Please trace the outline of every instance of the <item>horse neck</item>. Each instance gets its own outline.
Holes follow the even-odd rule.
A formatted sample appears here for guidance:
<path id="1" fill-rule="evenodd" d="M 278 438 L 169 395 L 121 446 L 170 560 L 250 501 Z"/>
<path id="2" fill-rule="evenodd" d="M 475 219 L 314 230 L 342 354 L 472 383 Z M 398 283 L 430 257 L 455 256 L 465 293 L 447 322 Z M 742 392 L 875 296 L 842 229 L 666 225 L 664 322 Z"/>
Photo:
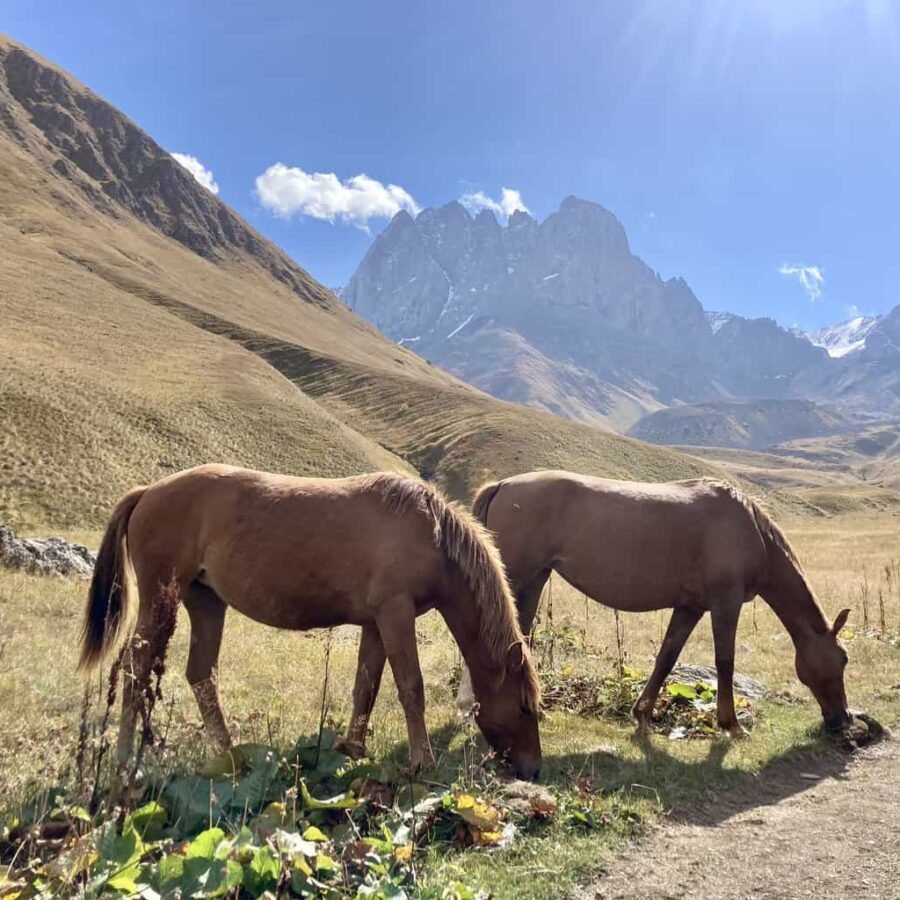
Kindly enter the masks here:
<path id="1" fill-rule="evenodd" d="M 482 611 L 470 588 L 464 584 L 454 584 L 454 589 L 447 592 L 447 599 L 438 605 L 437 609 L 444 619 L 460 650 L 471 675 L 477 697 L 480 688 L 494 682 L 501 671 L 501 663 L 493 658 L 484 636 L 481 619 Z"/>
<path id="2" fill-rule="evenodd" d="M 827 632 L 829 624 L 799 564 L 790 551 L 767 538 L 768 560 L 768 577 L 760 594 L 780 620 L 790 635 L 795 645 L 815 635 Z"/>

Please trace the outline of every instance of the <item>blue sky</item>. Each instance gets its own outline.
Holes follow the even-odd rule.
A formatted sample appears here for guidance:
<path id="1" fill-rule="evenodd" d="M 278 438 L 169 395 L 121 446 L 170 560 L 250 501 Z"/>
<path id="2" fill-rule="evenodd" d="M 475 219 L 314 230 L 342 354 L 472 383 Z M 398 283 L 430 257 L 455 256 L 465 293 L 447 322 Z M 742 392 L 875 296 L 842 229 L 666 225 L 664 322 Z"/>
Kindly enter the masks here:
<path id="1" fill-rule="evenodd" d="M 367 246 L 386 220 L 368 215 L 404 205 L 430 206 L 477 191 L 496 199 L 507 186 L 541 219 L 569 193 L 600 202 L 623 220 L 634 250 L 665 277 L 683 274 L 705 306 L 812 327 L 846 318 L 850 308 L 881 313 L 900 302 L 900 3 L 895 0 L 554 0 L 367 2 L 148 3 L 45 1 L 0 7 L 0 28 L 66 68 L 137 121 L 167 149 L 194 156 L 211 171 L 222 197 L 328 286 L 345 283 Z M 267 181 L 269 206 L 335 217 L 333 222 L 298 213 L 288 220 L 262 206 L 255 180 L 278 162 Z M 303 173 L 333 174 L 335 178 L 308 179 Z M 362 173 L 373 181 L 347 183 Z"/>

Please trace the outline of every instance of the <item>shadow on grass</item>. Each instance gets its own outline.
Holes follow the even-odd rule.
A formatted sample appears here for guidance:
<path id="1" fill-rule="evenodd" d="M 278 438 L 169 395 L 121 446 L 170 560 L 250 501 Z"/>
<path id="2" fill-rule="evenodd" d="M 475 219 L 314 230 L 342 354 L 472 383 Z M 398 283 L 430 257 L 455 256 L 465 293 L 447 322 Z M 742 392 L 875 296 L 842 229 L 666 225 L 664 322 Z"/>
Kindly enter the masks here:
<path id="1" fill-rule="evenodd" d="M 838 748 L 820 732 L 811 730 L 804 740 L 769 760 L 761 769 L 754 771 L 727 765 L 727 756 L 736 747 L 733 740 L 723 737 L 710 739 L 706 756 L 700 759 L 685 760 L 667 751 L 665 740 L 658 736 L 648 739 L 635 733 L 631 739 L 640 752 L 639 758 L 619 754 L 610 749 L 545 756 L 540 783 L 571 790 L 581 783 L 601 792 L 624 791 L 656 801 L 679 820 L 692 824 L 713 826 L 745 810 L 771 805 L 813 787 L 820 779 L 842 777 L 853 756 Z M 467 764 L 483 757 L 487 750 L 482 738 L 464 748 L 448 749 L 460 732 L 460 725 L 449 723 L 431 734 L 438 762 L 437 770 L 429 777 L 448 783 L 459 779 Z M 398 743 L 387 758 L 401 766 L 405 763 L 407 750 L 405 743 Z M 814 773 L 818 778 L 803 777 Z"/>
<path id="2" fill-rule="evenodd" d="M 849 754 L 837 748 L 824 735 L 812 733 L 803 741 L 769 760 L 761 769 L 752 772 L 725 764 L 734 742 L 724 736 L 709 741 L 707 754 L 703 759 L 685 760 L 668 753 L 661 741 L 636 736 L 632 739 L 642 753 L 639 759 L 629 758 L 604 750 L 553 757 L 546 761 L 546 779 L 552 783 L 563 784 L 574 779 L 589 777 L 604 791 L 626 790 L 655 797 L 663 809 L 673 813 L 677 819 L 691 824 L 714 826 L 742 811 L 773 804 L 813 787 L 821 778 L 842 776 L 852 758 Z M 820 777 L 816 778 L 804 777 L 808 772 Z"/>

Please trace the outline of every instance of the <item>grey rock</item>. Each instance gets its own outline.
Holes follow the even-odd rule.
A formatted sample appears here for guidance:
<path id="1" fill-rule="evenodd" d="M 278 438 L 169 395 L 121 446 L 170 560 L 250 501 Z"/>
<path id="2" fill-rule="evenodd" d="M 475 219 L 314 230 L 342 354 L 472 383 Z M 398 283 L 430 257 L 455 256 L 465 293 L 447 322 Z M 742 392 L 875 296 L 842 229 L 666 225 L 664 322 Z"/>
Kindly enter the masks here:
<path id="1" fill-rule="evenodd" d="M 96 560 L 95 556 L 87 547 L 56 537 L 51 537 L 43 540 L 22 538 L 17 538 L 9 527 L 0 525 L 0 564 L 8 569 L 24 571 L 31 574 L 66 576 L 89 578 L 93 571 Z"/>
<path id="2" fill-rule="evenodd" d="M 673 681 L 691 684 L 700 681 L 717 687 L 717 675 L 715 667 L 689 664 L 679 664 L 674 667 L 668 681 Z M 766 691 L 765 686 L 759 681 L 735 672 L 733 681 L 735 692 L 749 699 L 757 700 L 762 699 Z"/>

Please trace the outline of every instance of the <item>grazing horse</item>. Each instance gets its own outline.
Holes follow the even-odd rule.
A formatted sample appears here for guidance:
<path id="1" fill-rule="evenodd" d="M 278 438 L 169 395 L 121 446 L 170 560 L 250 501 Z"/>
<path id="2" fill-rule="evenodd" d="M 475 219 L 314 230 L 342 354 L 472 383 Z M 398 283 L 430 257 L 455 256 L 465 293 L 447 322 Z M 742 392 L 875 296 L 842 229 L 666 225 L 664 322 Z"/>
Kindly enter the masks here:
<path id="1" fill-rule="evenodd" d="M 363 750 L 368 718 L 375 701 L 386 658 L 390 663 L 407 723 L 411 769 L 416 770 L 433 759 L 424 719 L 424 688 L 417 654 L 415 618 L 433 607 L 440 612 L 458 644 L 469 669 L 478 703 L 477 722 L 491 746 L 509 761 L 521 777 L 536 777 L 542 759 L 538 730 L 539 687 L 497 551 L 482 526 L 427 485 L 407 477 L 385 473 L 332 480 L 275 475 L 222 465 L 205 465 L 166 477 L 153 485 L 132 490 L 116 506 L 102 542 L 86 608 L 80 668 L 89 669 L 115 641 L 129 606 L 126 574 L 129 557 L 136 575 L 139 603 L 135 633 L 130 645 L 134 676 L 125 678 L 118 750 L 120 765 L 132 756 L 140 687 L 150 676 L 153 636 L 162 592 L 175 590 L 189 612 L 191 634 L 187 673 L 207 731 L 222 750 L 231 745 L 218 695 L 217 666 L 226 608 L 230 606 L 257 621 L 275 627 L 298 630 L 353 624 L 363 626 L 348 746 Z M 246 665 L 253 666 L 253 652 L 247 652 Z"/>
<path id="2" fill-rule="evenodd" d="M 614 609 L 639 612 L 673 607 L 671 620 L 651 675 L 633 711 L 641 727 L 647 728 L 658 693 L 699 619 L 708 610 L 711 614 L 718 679 L 717 716 L 719 726 L 735 736 L 743 731 L 734 711 L 733 680 L 736 629 L 742 605 L 760 594 L 786 628 L 794 644 L 797 675 L 818 701 L 827 730 L 839 730 L 849 722 L 843 676 L 847 655 L 838 638 L 850 610 L 841 611 L 832 625 L 827 621 L 784 534 L 757 504 L 732 486 L 705 479 L 658 484 L 616 481 L 557 471 L 543 471 L 521 475 L 483 486 L 474 499 L 473 514 L 493 533 L 518 603 L 521 627 L 527 634 L 535 617 L 543 587 L 553 570 L 586 596 Z M 459 702 L 466 705 L 467 683 L 462 683 Z"/>

